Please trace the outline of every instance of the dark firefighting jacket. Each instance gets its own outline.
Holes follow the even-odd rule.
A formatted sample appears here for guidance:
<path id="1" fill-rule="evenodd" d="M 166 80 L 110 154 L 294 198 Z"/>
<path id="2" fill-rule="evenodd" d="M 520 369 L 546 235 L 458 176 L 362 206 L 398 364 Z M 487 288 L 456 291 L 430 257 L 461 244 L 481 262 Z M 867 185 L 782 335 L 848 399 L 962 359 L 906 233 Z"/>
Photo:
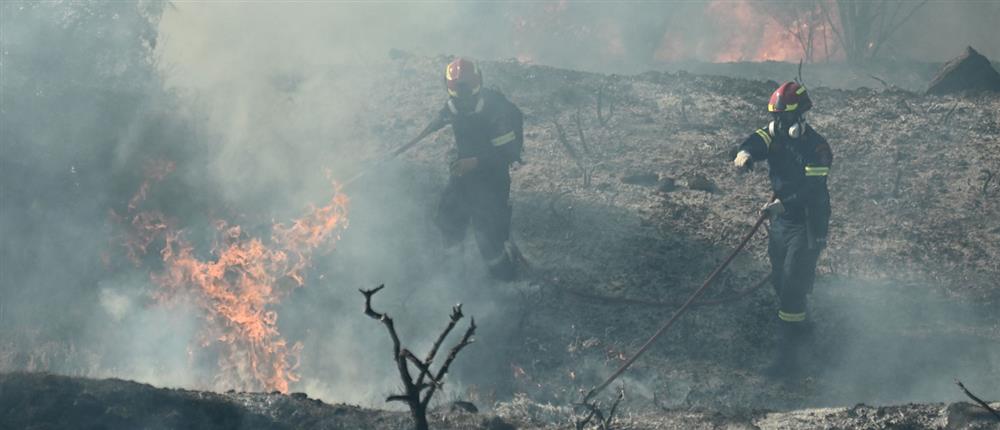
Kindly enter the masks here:
<path id="1" fill-rule="evenodd" d="M 473 157 L 478 158 L 478 166 L 472 173 L 476 175 L 486 175 L 491 176 L 502 171 L 509 175 L 509 166 L 516 161 L 521 161 L 521 153 L 523 146 L 523 114 L 518 108 L 499 92 L 484 88 L 481 95 L 481 100 L 474 112 L 466 114 L 458 113 L 450 101 L 442 108 L 436 121 L 442 126 L 451 124 L 455 138 L 458 159 Z"/>
<path id="2" fill-rule="evenodd" d="M 767 160 L 772 190 L 785 207 L 785 211 L 780 217 L 781 221 L 806 224 L 813 238 L 823 239 L 827 237 L 829 221 L 831 212 L 827 178 L 833 159 L 833 155 L 830 146 L 822 136 L 806 124 L 806 129 L 799 138 L 791 138 L 783 135 L 773 136 L 765 129 L 758 129 L 740 145 L 740 149 L 750 153 L 753 161 Z"/>

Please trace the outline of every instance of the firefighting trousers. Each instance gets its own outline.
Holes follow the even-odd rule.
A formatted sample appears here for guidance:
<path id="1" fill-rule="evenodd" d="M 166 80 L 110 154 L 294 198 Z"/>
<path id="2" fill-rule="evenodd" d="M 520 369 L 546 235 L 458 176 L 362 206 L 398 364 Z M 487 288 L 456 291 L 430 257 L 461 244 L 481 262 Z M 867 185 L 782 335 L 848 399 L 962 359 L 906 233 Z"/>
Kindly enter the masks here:
<path id="1" fill-rule="evenodd" d="M 806 224 L 788 221 L 779 217 L 771 223 L 768 248 L 768 253 L 772 268 L 772 281 L 779 303 L 778 317 L 785 322 L 805 322 L 806 314 L 807 295 L 812 291 L 815 279 L 816 266 L 821 250 L 817 247 L 809 247 Z"/>
<path id="2" fill-rule="evenodd" d="M 480 253 L 492 276 L 499 279 L 510 279 L 513 275 L 514 266 L 510 256 L 504 247 L 510 236 L 511 215 L 512 211 L 509 203 L 510 183 L 509 177 L 505 173 L 487 176 L 452 177 L 442 195 L 435 221 L 444 238 L 445 246 L 456 246 L 464 240 L 468 228 L 471 224 Z"/>

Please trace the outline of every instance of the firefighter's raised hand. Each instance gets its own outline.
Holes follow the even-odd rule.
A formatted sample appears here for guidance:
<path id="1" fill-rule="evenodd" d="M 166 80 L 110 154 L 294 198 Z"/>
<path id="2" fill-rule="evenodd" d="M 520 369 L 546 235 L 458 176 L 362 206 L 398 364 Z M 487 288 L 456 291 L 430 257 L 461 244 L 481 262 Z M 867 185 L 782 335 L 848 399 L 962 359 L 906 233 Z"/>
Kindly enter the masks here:
<path id="1" fill-rule="evenodd" d="M 738 171 L 742 171 L 741 172 L 749 170 L 752 164 L 751 159 L 751 155 L 748 151 L 742 150 L 744 151 L 739 151 L 734 160 L 734 165 Z"/>
<path id="2" fill-rule="evenodd" d="M 458 177 L 463 176 L 468 173 L 475 169 L 478 165 L 478 159 L 474 157 L 470 157 L 457 160 L 451 164 L 450 169 L 451 175 Z"/>
<path id="3" fill-rule="evenodd" d="M 767 215 L 772 218 L 779 216 L 785 212 L 784 206 L 780 199 L 774 199 L 773 201 L 764 205 L 761 210 L 762 213 Z"/>

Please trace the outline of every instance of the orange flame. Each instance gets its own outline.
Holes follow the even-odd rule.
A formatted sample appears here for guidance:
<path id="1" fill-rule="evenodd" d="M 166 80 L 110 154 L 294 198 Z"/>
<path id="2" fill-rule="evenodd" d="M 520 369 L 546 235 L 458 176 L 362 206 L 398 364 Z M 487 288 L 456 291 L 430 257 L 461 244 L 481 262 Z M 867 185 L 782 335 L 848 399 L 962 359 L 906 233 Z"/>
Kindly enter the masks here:
<path id="1" fill-rule="evenodd" d="M 312 209 L 302 218 L 292 221 L 290 225 L 274 224 L 269 242 L 247 236 L 239 225 L 230 225 L 224 221 L 215 221 L 216 236 L 208 258 L 198 257 L 192 243 L 185 238 L 185 232 L 172 226 L 163 215 L 156 212 L 139 212 L 132 215 L 130 224 L 134 232 L 129 238 L 138 242 L 125 245 L 129 253 L 144 253 L 155 238 L 162 237 L 164 245 L 160 252 L 164 269 L 150 277 L 162 289 L 155 295 L 161 302 L 190 301 L 202 310 L 206 322 L 201 335 L 200 347 L 220 347 L 219 370 L 216 380 L 217 386 L 247 390 L 288 391 L 290 383 L 298 380 L 297 367 L 302 344 L 297 342 L 290 345 L 283 339 L 277 328 L 278 314 L 273 309 L 290 290 L 304 284 L 304 270 L 308 267 L 313 253 L 320 247 L 333 245 L 347 224 L 347 197 L 335 186 L 334 195 L 326 205 Z M 148 180 L 163 180 L 164 175 L 149 177 L 140 188 L 140 194 L 130 204 L 130 213 L 141 203 L 149 189 Z"/>
<path id="2" fill-rule="evenodd" d="M 561 59 L 564 50 L 584 50 L 597 61 L 611 64 L 638 61 L 641 66 L 645 61 L 666 62 L 693 60 L 715 62 L 768 61 L 811 62 L 844 58 L 833 27 L 837 25 L 837 4 L 832 0 L 821 0 L 817 2 L 762 2 L 750 0 L 712 0 L 707 2 L 679 5 L 675 8 L 654 9 L 672 11 L 669 16 L 662 17 L 663 33 L 650 53 L 644 39 L 635 39 L 635 20 L 622 18 L 614 13 L 594 14 L 600 9 L 564 1 L 532 4 L 519 8 L 510 16 L 511 46 L 520 62 L 549 61 Z M 555 37 L 564 40 L 561 50 L 552 49 L 548 41 Z M 635 58 L 639 55 L 652 57 Z"/>
<path id="3" fill-rule="evenodd" d="M 709 18 L 709 26 L 715 30 L 708 40 L 692 40 L 684 34 L 676 32 L 666 32 L 654 57 L 659 61 L 672 61 L 693 59 L 708 60 L 716 62 L 759 61 L 786 61 L 795 62 L 801 59 L 807 61 L 839 59 L 843 55 L 834 39 L 835 35 L 819 4 L 781 4 L 768 8 L 747 0 L 713 0 L 705 5 L 705 13 Z M 835 10 L 836 5 L 828 1 L 827 10 Z"/>

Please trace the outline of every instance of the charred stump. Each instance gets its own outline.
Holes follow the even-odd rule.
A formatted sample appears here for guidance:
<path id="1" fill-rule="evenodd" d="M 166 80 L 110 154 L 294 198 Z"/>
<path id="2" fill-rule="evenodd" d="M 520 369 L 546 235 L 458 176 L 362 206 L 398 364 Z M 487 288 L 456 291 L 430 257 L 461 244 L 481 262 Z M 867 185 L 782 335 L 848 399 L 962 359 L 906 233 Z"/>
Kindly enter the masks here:
<path id="1" fill-rule="evenodd" d="M 1000 74 L 993 67 L 989 60 L 971 47 L 967 47 L 966 52 L 945 64 L 932 81 L 926 94 L 937 95 L 960 93 L 970 91 L 1000 91 Z"/>
<path id="2" fill-rule="evenodd" d="M 473 342 L 473 337 L 476 327 L 474 318 L 470 320 L 470 325 L 458 343 L 451 348 L 447 357 L 437 371 L 432 370 L 433 362 L 443 342 L 455 326 L 464 316 L 461 309 L 461 304 L 454 306 L 447 325 L 433 344 L 425 358 L 421 359 L 407 349 L 402 347 L 392 319 L 388 314 L 375 311 L 371 306 L 372 296 L 385 286 L 384 285 L 369 290 L 359 289 L 365 298 L 364 313 L 370 317 L 380 321 L 386 326 L 393 343 L 393 357 L 403 383 L 403 393 L 387 397 L 386 402 L 399 401 L 407 404 L 411 412 L 415 430 L 429 430 L 426 413 L 429 403 L 438 389 L 443 386 L 443 380 L 453 362 L 461 350 Z M 410 370 L 416 370 L 418 376 L 414 378 Z"/>

